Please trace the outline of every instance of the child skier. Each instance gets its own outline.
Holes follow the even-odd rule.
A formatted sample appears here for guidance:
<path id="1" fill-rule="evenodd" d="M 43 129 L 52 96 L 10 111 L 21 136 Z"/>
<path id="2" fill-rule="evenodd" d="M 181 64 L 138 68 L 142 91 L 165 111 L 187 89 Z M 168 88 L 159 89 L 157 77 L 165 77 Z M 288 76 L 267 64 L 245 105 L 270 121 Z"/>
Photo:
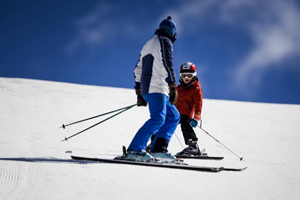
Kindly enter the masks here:
<path id="1" fill-rule="evenodd" d="M 189 147 L 187 147 L 176 155 L 200 155 L 201 152 L 197 143 L 198 139 L 193 129 L 197 126 L 199 121 L 201 120 L 202 102 L 202 92 L 199 80 L 198 81 L 196 67 L 192 62 L 187 62 L 182 64 L 180 68 L 180 85 L 177 86 L 178 98 L 176 104 L 176 106 L 181 116 L 180 123 L 182 132 L 184 137 L 185 143 Z"/>

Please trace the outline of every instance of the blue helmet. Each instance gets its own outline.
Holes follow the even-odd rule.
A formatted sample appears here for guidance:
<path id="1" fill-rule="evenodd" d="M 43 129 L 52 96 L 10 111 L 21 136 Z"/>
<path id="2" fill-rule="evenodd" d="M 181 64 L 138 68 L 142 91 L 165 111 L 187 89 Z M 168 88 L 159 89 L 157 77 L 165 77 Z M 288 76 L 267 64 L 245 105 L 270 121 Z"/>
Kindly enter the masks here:
<path id="1" fill-rule="evenodd" d="M 171 16 L 168 16 L 167 19 L 165 19 L 161 22 L 159 26 L 159 30 L 163 31 L 172 37 L 175 37 L 177 33 L 176 30 L 176 25 L 174 21 L 173 21 Z"/>

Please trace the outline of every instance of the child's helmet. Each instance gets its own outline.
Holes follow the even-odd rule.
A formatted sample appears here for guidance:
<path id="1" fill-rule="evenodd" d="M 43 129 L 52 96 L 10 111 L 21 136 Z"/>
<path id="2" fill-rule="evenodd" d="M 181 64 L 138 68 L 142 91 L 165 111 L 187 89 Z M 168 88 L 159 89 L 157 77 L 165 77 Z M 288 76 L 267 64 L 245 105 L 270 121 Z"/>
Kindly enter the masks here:
<path id="1" fill-rule="evenodd" d="M 182 64 L 180 68 L 180 73 L 190 73 L 188 72 L 192 73 L 196 73 L 197 71 L 196 66 L 191 62 L 186 62 Z"/>

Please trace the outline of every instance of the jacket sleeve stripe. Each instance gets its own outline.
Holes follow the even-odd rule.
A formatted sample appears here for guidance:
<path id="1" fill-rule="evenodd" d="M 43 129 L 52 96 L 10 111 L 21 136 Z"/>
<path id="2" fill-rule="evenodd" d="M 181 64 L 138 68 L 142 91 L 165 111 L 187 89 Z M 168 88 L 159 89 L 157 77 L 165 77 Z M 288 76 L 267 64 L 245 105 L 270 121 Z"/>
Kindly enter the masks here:
<path id="1" fill-rule="evenodd" d="M 168 74 L 168 77 L 166 78 L 166 82 L 171 83 L 176 82 L 176 80 L 173 65 L 172 47 L 172 45 L 171 41 L 168 40 L 168 41 L 162 37 L 159 37 L 160 45 L 161 43 L 161 48 L 162 58 L 163 64 Z"/>

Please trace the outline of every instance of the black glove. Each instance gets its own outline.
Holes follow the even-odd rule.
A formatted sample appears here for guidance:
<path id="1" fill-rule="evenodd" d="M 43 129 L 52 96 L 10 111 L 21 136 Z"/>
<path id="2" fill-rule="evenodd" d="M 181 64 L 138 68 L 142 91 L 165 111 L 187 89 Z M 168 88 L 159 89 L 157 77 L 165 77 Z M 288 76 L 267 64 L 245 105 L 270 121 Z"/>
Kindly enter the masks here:
<path id="1" fill-rule="evenodd" d="M 136 93 L 137 97 L 137 101 L 138 105 L 136 106 L 147 106 L 147 103 L 144 99 L 140 93 L 140 88 L 135 88 Z"/>
<path id="2" fill-rule="evenodd" d="M 172 105 L 174 105 L 176 102 L 178 97 L 177 88 L 177 84 L 175 83 L 170 83 L 169 86 L 170 92 L 170 96 L 169 100 Z"/>

